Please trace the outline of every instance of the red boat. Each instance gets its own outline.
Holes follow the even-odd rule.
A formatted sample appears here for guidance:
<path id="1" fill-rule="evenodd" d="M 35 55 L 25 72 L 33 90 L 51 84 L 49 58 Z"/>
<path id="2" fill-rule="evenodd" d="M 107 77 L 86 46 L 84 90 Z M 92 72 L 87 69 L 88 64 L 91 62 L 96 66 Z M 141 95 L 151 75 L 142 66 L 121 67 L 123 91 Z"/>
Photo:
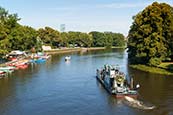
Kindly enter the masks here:
<path id="1" fill-rule="evenodd" d="M 17 64 L 19 65 L 15 65 L 17 69 L 24 69 L 28 68 L 28 64 Z"/>
<path id="2" fill-rule="evenodd" d="M 0 78 L 5 76 L 6 74 L 6 72 L 2 71 L 0 71 Z"/>

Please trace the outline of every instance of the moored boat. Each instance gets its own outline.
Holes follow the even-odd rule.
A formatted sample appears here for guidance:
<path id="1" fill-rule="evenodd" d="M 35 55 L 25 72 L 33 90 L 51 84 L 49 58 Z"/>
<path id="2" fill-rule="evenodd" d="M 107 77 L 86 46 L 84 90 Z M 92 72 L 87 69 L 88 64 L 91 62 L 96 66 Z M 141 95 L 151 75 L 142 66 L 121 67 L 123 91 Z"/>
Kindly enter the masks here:
<path id="1" fill-rule="evenodd" d="M 6 72 L 2 71 L 0 71 L 0 78 L 4 77 L 5 75 L 6 77 Z"/>
<path id="2" fill-rule="evenodd" d="M 0 67 L 0 71 L 9 72 L 13 72 L 15 69 L 15 67 L 10 66 L 6 66 L 4 67 Z"/>
<path id="3" fill-rule="evenodd" d="M 40 58 L 39 58 L 35 60 L 35 63 L 45 63 L 46 61 L 46 59 Z"/>
<path id="4" fill-rule="evenodd" d="M 96 77 L 97 79 L 104 87 L 109 93 L 118 98 L 122 98 L 126 96 L 132 97 L 136 98 L 137 96 L 137 90 L 132 89 L 129 85 L 127 81 L 127 79 L 124 73 L 119 70 L 119 68 L 108 65 L 105 65 L 103 69 L 97 69 L 97 73 Z"/>

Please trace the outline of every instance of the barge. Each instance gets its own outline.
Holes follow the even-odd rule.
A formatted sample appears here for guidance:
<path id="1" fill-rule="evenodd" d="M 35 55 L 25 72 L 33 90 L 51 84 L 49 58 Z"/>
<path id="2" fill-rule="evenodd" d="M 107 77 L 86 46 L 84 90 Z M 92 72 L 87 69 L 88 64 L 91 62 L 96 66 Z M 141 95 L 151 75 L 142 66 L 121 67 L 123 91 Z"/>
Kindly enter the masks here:
<path id="1" fill-rule="evenodd" d="M 130 87 L 130 86 L 127 81 L 127 79 L 124 73 L 120 71 L 118 67 L 116 67 L 109 65 L 105 65 L 103 69 L 97 69 L 97 73 L 96 77 L 97 79 L 109 93 L 117 98 L 124 98 L 125 96 L 134 97 L 132 98 L 137 98 L 137 90 L 133 89 L 135 88 Z M 139 85 L 137 85 L 136 89 L 139 88 Z"/>

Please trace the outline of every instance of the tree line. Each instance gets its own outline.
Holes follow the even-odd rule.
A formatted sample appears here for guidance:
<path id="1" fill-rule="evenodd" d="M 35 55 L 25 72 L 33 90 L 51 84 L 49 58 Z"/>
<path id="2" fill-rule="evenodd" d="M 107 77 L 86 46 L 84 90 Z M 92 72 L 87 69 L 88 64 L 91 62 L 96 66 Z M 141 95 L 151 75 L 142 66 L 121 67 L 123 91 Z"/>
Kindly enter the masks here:
<path id="1" fill-rule="evenodd" d="M 102 47 L 121 46 L 125 46 L 126 41 L 124 35 L 119 33 L 107 32 L 101 32 L 93 31 L 89 33 L 79 32 L 70 31 L 68 32 L 60 32 L 50 27 L 41 28 L 37 30 L 33 28 L 28 26 L 24 26 L 18 23 L 20 19 L 17 14 L 11 14 L 6 10 L 4 8 L 0 7 L 0 55 L 6 54 L 7 53 L 12 50 L 29 50 L 34 47 L 35 49 L 40 50 L 42 45 L 49 45 L 53 47 L 53 48 L 64 47 L 72 47 L 76 46 L 81 47 Z"/>
<path id="2" fill-rule="evenodd" d="M 136 16 L 133 17 L 133 23 L 129 31 L 128 38 L 128 57 L 131 63 L 134 64 L 143 64 L 151 66 L 156 66 L 160 64 L 161 62 L 165 61 L 169 61 L 173 59 L 173 11 L 173 7 L 165 3 L 161 3 L 155 2 L 154 3 L 146 7 L 143 11 L 139 12 Z"/>

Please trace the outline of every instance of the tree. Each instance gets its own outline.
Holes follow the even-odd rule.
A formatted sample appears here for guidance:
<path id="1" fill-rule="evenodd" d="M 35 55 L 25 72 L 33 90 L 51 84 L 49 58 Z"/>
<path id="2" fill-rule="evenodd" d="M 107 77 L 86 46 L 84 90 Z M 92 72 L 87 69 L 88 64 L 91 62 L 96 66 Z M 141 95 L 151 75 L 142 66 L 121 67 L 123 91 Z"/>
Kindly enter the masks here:
<path id="1" fill-rule="evenodd" d="M 8 38 L 11 45 L 10 48 L 14 50 L 14 49 L 17 50 L 29 50 L 33 47 L 37 47 L 38 48 L 37 38 L 37 34 L 36 30 L 30 27 L 26 26 L 21 26 L 21 25 L 12 30 L 10 34 L 9 33 L 9 38 Z"/>
<path id="2" fill-rule="evenodd" d="M 9 39 L 9 35 L 14 28 L 15 30 L 15 27 L 19 25 L 17 22 L 19 20 L 20 20 L 17 15 L 18 14 L 9 14 L 8 11 L 7 12 L 4 8 L 0 7 L 0 50 L 1 48 L 0 53 L 0 55 L 7 53 L 10 49 L 11 43 L 10 45 Z"/>
<path id="3" fill-rule="evenodd" d="M 119 47 L 125 46 L 125 36 L 124 38 L 123 34 L 118 33 L 106 32 L 102 33 L 100 32 L 94 31 L 89 33 L 91 36 L 92 34 L 93 42 L 93 46 L 100 47 L 104 47 L 104 46 L 108 47 L 115 46 L 121 46 Z"/>
<path id="4" fill-rule="evenodd" d="M 68 33 L 64 32 L 60 33 L 61 44 L 60 42 L 61 46 L 68 47 L 69 46 L 69 42 Z"/>
<path id="5" fill-rule="evenodd" d="M 80 46 L 87 47 L 91 47 L 93 41 L 92 36 L 86 33 L 80 33 L 79 36 L 80 42 Z"/>
<path id="6" fill-rule="evenodd" d="M 93 46 L 100 47 L 104 47 L 106 43 L 106 42 L 105 38 L 104 33 L 99 32 L 95 31 L 91 32 L 88 34 L 92 35 L 93 41 Z"/>
<path id="7" fill-rule="evenodd" d="M 39 38 L 43 41 L 44 44 L 53 46 L 54 47 L 58 47 L 61 41 L 60 37 L 60 33 L 56 30 L 54 30 L 54 29 L 49 27 L 45 27 L 45 29 L 41 28 L 38 30 L 38 34 Z"/>
<path id="8" fill-rule="evenodd" d="M 173 25 L 172 27 L 173 21 L 173 12 L 172 7 L 167 4 L 154 2 L 153 4 L 148 6 L 143 11 L 138 13 L 133 19 L 134 21 L 129 31 L 128 40 L 128 56 L 131 63 L 134 63 L 147 64 L 151 66 L 155 66 L 165 60 L 171 55 L 171 46 L 170 42 L 173 37 Z"/>

